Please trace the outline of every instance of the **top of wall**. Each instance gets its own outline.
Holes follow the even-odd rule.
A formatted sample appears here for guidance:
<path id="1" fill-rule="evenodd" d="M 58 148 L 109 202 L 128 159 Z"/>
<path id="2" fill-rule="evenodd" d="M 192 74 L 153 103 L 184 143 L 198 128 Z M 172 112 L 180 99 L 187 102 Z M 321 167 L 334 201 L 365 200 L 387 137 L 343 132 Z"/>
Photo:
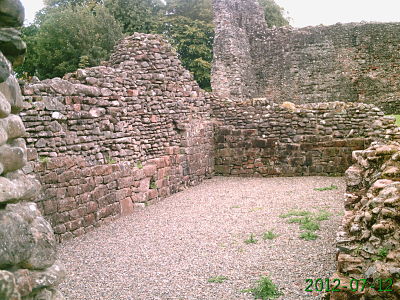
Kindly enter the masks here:
<path id="1" fill-rule="evenodd" d="M 395 112 L 400 110 L 397 103 L 400 97 L 400 88 L 397 83 L 400 76 L 400 66 L 398 62 L 400 57 L 400 23 L 352 23 L 300 28 L 285 27 L 272 29 L 266 27 L 260 8 L 254 1 L 234 1 L 238 9 L 223 0 L 214 0 L 216 32 L 212 82 L 214 91 L 220 96 L 237 101 L 241 101 L 255 97 L 264 97 L 278 103 L 289 101 L 299 104 L 304 103 L 336 101 L 373 103 L 388 112 Z"/>

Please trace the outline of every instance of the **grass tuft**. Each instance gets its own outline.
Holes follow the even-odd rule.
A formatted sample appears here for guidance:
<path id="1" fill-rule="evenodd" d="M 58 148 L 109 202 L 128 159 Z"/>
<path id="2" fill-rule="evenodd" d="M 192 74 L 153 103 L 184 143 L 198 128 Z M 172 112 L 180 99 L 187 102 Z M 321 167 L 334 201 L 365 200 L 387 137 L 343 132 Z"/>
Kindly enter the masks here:
<path id="1" fill-rule="evenodd" d="M 304 232 L 300 234 L 300 238 L 308 241 L 312 240 L 316 240 L 318 237 L 318 235 L 310 231 L 305 231 L 307 232 Z"/>
<path id="2" fill-rule="evenodd" d="M 315 191 L 321 191 L 334 190 L 339 188 L 337 186 L 332 184 L 333 185 L 325 187 L 319 188 L 314 188 Z"/>
<path id="3" fill-rule="evenodd" d="M 212 277 L 207 280 L 210 283 L 222 283 L 227 280 L 228 280 L 228 278 L 224 276 L 214 276 L 216 277 Z"/>
<path id="4" fill-rule="evenodd" d="M 254 244 L 258 242 L 257 238 L 256 240 L 253 234 L 250 234 L 250 237 L 244 241 L 244 243 L 249 244 Z"/>
<path id="5" fill-rule="evenodd" d="M 278 235 L 274 233 L 272 232 L 274 231 L 268 231 L 263 234 L 263 239 L 266 240 L 272 240 L 277 237 L 278 237 Z"/>
<path id="6" fill-rule="evenodd" d="M 316 231 L 320 229 L 320 227 L 318 223 L 314 221 L 311 221 L 301 224 L 300 229 L 305 230 L 312 231 Z"/>
<path id="7" fill-rule="evenodd" d="M 258 281 L 256 287 L 248 289 L 245 289 L 240 292 L 245 293 L 251 293 L 254 297 L 256 299 L 261 299 L 265 300 L 278 298 L 279 296 L 283 295 L 283 293 L 279 291 L 276 285 L 266 276 L 262 276 Z"/>

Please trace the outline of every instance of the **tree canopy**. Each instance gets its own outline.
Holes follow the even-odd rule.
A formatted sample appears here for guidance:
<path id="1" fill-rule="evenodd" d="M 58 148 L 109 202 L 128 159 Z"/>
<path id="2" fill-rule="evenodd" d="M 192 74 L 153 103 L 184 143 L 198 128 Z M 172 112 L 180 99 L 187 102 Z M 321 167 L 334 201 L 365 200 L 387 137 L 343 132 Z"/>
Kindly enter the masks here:
<path id="1" fill-rule="evenodd" d="M 29 50 L 24 64 L 16 70 L 19 73 L 27 72 L 31 75 L 36 75 L 42 78 L 60 77 L 69 72 L 76 70 L 82 62 L 90 66 L 98 65 L 100 61 L 108 58 L 108 55 L 113 48 L 116 41 L 122 37 L 122 30 L 120 26 L 105 8 L 101 5 L 97 5 L 93 8 L 83 5 L 78 5 L 74 6 L 68 5 L 67 6 L 48 9 L 45 15 L 41 15 L 39 25 L 31 25 L 23 29 L 23 33 L 26 38 Z"/>

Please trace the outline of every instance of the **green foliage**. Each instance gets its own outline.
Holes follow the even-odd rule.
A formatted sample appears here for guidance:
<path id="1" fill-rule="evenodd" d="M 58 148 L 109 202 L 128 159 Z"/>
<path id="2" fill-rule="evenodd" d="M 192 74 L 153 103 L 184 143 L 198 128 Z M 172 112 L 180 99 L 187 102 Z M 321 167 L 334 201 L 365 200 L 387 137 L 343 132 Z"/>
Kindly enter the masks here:
<path id="1" fill-rule="evenodd" d="M 192 20 L 196 20 L 201 21 L 208 23 L 212 23 L 213 19 L 212 4 L 212 0 L 166 0 L 167 7 L 167 15 L 171 15 L 180 16 L 186 17 Z"/>
<path id="2" fill-rule="evenodd" d="M 304 223 L 300 225 L 300 229 L 305 230 L 312 231 L 316 231 L 320 229 L 320 227 L 318 223 L 314 221 L 309 220 L 311 221 L 309 221 Z"/>
<path id="3" fill-rule="evenodd" d="M 44 4 L 48 7 L 58 7 L 72 5 L 72 6 L 81 5 L 92 5 L 101 4 L 102 2 L 102 0 L 43 0 Z"/>
<path id="4" fill-rule="evenodd" d="M 44 14 L 38 15 L 36 24 L 28 27 L 23 30 L 29 50 L 25 62 L 16 72 L 21 73 L 26 72 L 30 75 L 37 75 L 40 79 L 56 77 L 60 77 L 69 72 L 75 71 L 82 62 L 89 66 L 99 65 L 101 60 L 107 59 L 116 41 L 122 37 L 122 32 L 120 26 L 104 7 L 98 5 L 93 8 L 79 5 L 75 6 L 68 5 L 64 7 L 58 7 L 47 9 Z"/>
<path id="5" fill-rule="evenodd" d="M 114 17 L 122 26 L 124 33 L 133 34 L 134 32 L 153 33 L 157 30 L 164 7 L 161 1 L 157 0 L 105 0 L 104 5 Z"/>
<path id="6" fill-rule="evenodd" d="M 140 169 L 143 169 L 143 165 L 141 161 L 139 161 L 136 163 L 136 167 Z"/>
<path id="7" fill-rule="evenodd" d="M 322 210 L 320 212 L 315 215 L 315 219 L 318 221 L 328 220 L 329 218 L 332 214 L 326 211 Z"/>
<path id="8" fill-rule="evenodd" d="M 214 276 L 216 277 L 212 277 L 207 280 L 210 283 L 222 283 L 226 280 L 228 280 L 228 278 L 224 276 Z"/>
<path id="9" fill-rule="evenodd" d="M 389 249 L 385 247 L 383 247 L 379 249 L 377 253 L 377 256 L 373 257 L 373 260 L 384 260 L 387 256 L 389 252 Z"/>
<path id="10" fill-rule="evenodd" d="M 159 32 L 163 34 L 171 43 L 176 49 L 182 62 L 183 66 L 193 73 L 194 78 L 203 89 L 210 90 L 211 88 L 210 79 L 212 56 L 212 50 L 214 34 L 213 24 L 202 21 L 195 20 L 182 16 L 175 16 L 174 15 L 164 17 L 162 23 L 159 28 Z"/>
<path id="11" fill-rule="evenodd" d="M 328 220 L 331 215 L 329 212 L 322 210 L 317 213 L 312 213 L 307 211 L 297 210 L 293 210 L 285 214 L 279 216 L 283 218 L 289 218 L 286 223 L 296 223 L 300 225 L 300 229 L 305 231 L 300 234 L 300 238 L 306 240 L 315 240 L 319 236 L 313 232 L 321 229 L 319 224 L 321 221 Z"/>
<path id="12" fill-rule="evenodd" d="M 268 231 L 263 234 L 263 239 L 265 240 L 269 239 L 267 240 L 271 240 L 277 237 L 278 237 L 278 235 L 274 233 L 272 232 L 274 231 Z"/>
<path id="13" fill-rule="evenodd" d="M 157 189 L 157 185 L 154 178 L 153 177 L 150 181 L 150 183 L 149 188 L 152 189 Z"/>
<path id="14" fill-rule="evenodd" d="M 283 16 L 285 12 L 283 8 L 276 4 L 274 0 L 258 0 L 260 5 L 264 8 L 265 19 L 268 27 L 274 27 L 272 26 L 280 27 L 284 26 L 289 25 L 289 23 L 287 19 Z"/>
<path id="15" fill-rule="evenodd" d="M 247 293 L 251 293 L 254 297 L 256 299 L 261 299 L 265 300 L 278 298 L 279 296 L 284 295 L 278 289 L 276 285 L 266 276 L 262 276 L 257 283 L 257 286 L 253 288 L 242 290 L 242 292 Z"/>
<path id="16" fill-rule="evenodd" d="M 38 159 L 40 163 L 48 163 L 49 161 L 49 157 L 39 156 L 39 159 Z"/>
<path id="17" fill-rule="evenodd" d="M 396 120 L 395 124 L 398 126 L 400 126 L 400 115 L 392 115 L 392 118 L 393 116 Z"/>
<path id="18" fill-rule="evenodd" d="M 294 216 L 307 216 L 311 215 L 311 212 L 306 211 L 302 210 L 293 210 L 289 211 L 289 212 L 285 214 L 282 214 L 278 217 L 282 218 L 286 218 Z"/>
<path id="19" fill-rule="evenodd" d="M 334 190 L 339 188 L 337 186 L 332 184 L 333 185 L 325 187 L 319 188 L 314 188 L 315 191 L 321 191 Z"/>
<path id="20" fill-rule="evenodd" d="M 106 164 L 115 164 L 116 162 L 116 160 L 114 158 L 110 157 L 106 157 L 105 160 Z"/>
<path id="21" fill-rule="evenodd" d="M 316 240 L 318 237 L 318 235 L 310 231 L 305 231 L 307 232 L 304 232 L 300 234 L 300 238 L 308 241 L 312 240 Z"/>
<path id="22" fill-rule="evenodd" d="M 253 234 L 250 234 L 250 237 L 244 241 L 244 243 L 249 244 L 254 244 L 258 242 L 257 238 L 256 240 Z"/>

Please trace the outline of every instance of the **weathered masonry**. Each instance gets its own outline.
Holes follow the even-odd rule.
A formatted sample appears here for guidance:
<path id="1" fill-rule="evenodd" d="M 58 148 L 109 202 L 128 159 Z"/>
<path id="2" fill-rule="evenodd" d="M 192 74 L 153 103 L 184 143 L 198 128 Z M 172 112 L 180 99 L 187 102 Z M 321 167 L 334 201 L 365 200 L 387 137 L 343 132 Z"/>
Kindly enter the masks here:
<path id="1" fill-rule="evenodd" d="M 255 1 L 225 0 L 214 2 L 216 33 L 214 51 L 213 80 L 213 89 L 219 96 L 239 101 L 257 97 L 267 98 L 277 103 L 288 101 L 298 104 L 335 101 L 373 103 L 388 113 L 400 113 L 400 87 L 398 83 L 400 74 L 400 23 L 356 23 L 300 28 L 287 27 L 272 29 L 266 27 L 263 12 Z"/>
<path id="2" fill-rule="evenodd" d="M 24 171 L 37 173 L 45 191 L 37 204 L 54 226 L 57 236 L 63 239 L 82 234 L 105 222 L 109 222 L 117 216 L 131 213 L 135 207 L 144 206 L 147 201 L 167 196 L 188 186 L 196 184 L 213 173 L 213 126 L 210 116 L 211 112 L 204 93 L 193 80 L 189 72 L 184 69 L 170 45 L 157 35 L 136 34 L 121 41 L 107 65 L 81 70 L 62 79 L 52 79 L 24 86 L 26 108 L 22 115 L 30 136 L 26 139 L 30 148 L 28 158 L 30 162 Z"/>
<path id="3" fill-rule="evenodd" d="M 57 237 L 61 240 L 80 235 L 121 215 L 128 214 L 152 200 L 163 198 L 213 175 L 280 176 L 342 174 L 351 163 L 351 150 L 365 149 L 375 137 L 395 138 L 397 134 L 393 118 L 384 117 L 384 113 L 372 105 L 362 104 L 331 103 L 281 106 L 262 99 L 255 99 L 240 103 L 220 99 L 201 90 L 188 71 L 183 68 L 170 45 L 158 35 L 136 34 L 121 41 L 107 65 L 80 70 L 64 77 L 27 84 L 23 88 L 26 102 L 25 109 L 21 114 L 29 134 L 27 138 L 29 163 L 24 169 L 27 174 L 35 174 L 43 186 L 43 191 L 36 203 L 54 227 Z"/>
<path id="4" fill-rule="evenodd" d="M 57 290 L 57 286 L 63 279 L 66 273 L 63 267 L 56 259 L 57 242 L 52 228 L 39 211 L 36 203 L 40 188 L 40 183 L 31 176 L 24 174 L 22 170 L 27 160 L 27 148 L 24 138 L 26 131 L 23 122 L 18 114 L 23 108 L 23 99 L 17 79 L 13 73 L 12 66 L 21 62 L 26 51 L 26 47 L 17 28 L 21 27 L 24 20 L 24 8 L 18 0 L 6 0 L 0 2 L 0 103 L 0 300 L 30 300 L 39 299 L 64 300 L 63 295 Z"/>

